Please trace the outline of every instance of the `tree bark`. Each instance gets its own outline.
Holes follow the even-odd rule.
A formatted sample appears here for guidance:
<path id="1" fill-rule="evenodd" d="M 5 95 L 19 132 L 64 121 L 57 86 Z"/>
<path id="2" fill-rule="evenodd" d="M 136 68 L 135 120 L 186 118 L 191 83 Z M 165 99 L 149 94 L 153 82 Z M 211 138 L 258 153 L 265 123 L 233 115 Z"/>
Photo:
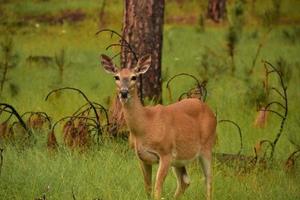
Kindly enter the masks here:
<path id="1" fill-rule="evenodd" d="M 125 46 L 124 42 L 122 43 L 121 56 L 121 68 L 131 68 L 136 67 L 137 59 L 145 55 L 151 55 L 152 61 L 151 66 L 145 75 L 140 76 L 138 81 L 139 95 L 141 99 L 147 98 L 155 102 L 162 103 L 162 91 L 161 68 L 162 41 L 164 13 L 164 8 L 165 0 L 124 0 L 123 32 L 122 36 L 130 45 L 135 54 L 132 53 L 129 48 Z M 110 131 L 114 136 L 121 131 L 121 133 L 125 123 L 121 108 L 121 104 L 118 98 L 116 97 L 110 110 L 110 121 L 112 125 Z"/>
<path id="2" fill-rule="evenodd" d="M 150 68 L 142 78 L 142 84 L 137 85 L 141 89 L 139 95 L 143 98 L 145 97 L 156 102 L 162 102 L 161 71 L 162 36 L 163 32 L 164 1 L 165 0 L 125 0 L 124 10 L 123 35 L 124 39 L 131 45 L 133 50 L 138 58 L 150 53 L 152 60 L 152 64 Z M 135 67 L 137 61 L 134 56 L 126 47 L 122 47 L 121 60 L 121 67 Z"/>
<path id="3" fill-rule="evenodd" d="M 102 0 L 100 11 L 99 16 L 99 27 L 105 27 L 106 23 L 105 18 L 104 19 L 105 15 L 105 9 L 107 4 L 106 0 Z"/>
<path id="4" fill-rule="evenodd" d="M 209 18 L 218 23 L 221 20 L 225 17 L 226 11 L 226 0 L 208 0 L 208 12 L 207 14 L 208 18 Z"/>

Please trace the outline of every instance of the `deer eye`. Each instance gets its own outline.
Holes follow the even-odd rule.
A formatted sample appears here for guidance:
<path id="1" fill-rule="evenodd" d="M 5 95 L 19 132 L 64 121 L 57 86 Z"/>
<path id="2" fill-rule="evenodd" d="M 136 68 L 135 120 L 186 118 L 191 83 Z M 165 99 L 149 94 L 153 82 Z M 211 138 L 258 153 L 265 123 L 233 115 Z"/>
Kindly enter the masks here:
<path id="1" fill-rule="evenodd" d="M 138 78 L 136 76 L 132 76 L 131 79 L 133 81 L 134 81 Z"/>
<path id="2" fill-rule="evenodd" d="M 114 79 L 118 81 L 119 79 L 120 81 L 120 77 L 118 76 L 114 76 Z"/>

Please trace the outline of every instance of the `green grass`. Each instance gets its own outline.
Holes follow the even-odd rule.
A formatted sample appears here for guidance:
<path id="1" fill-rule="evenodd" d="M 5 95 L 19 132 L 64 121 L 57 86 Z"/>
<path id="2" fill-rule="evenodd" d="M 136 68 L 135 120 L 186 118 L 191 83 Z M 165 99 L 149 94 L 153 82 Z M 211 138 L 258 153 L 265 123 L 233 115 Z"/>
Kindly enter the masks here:
<path id="1" fill-rule="evenodd" d="M 132 151 L 128 149 L 124 142 L 106 142 L 98 149 L 93 149 L 84 153 L 71 152 L 66 149 L 62 149 L 55 153 L 47 151 L 42 145 L 19 151 L 14 146 L 6 146 L 4 154 L 4 164 L 2 170 L 0 186 L 0 199 L 32 199 L 46 195 L 47 199 L 72 199 L 73 193 L 77 199 L 93 199 L 97 198 L 110 200 L 119 199 L 147 199 L 143 189 L 143 181 L 137 160 Z M 299 199 L 299 173 L 295 176 L 287 174 L 282 170 L 282 166 L 276 166 L 272 169 L 262 170 L 256 170 L 248 174 L 240 174 L 236 173 L 230 168 L 215 163 L 214 168 L 214 174 L 213 189 L 215 199 L 250 199 L 254 198 L 261 199 Z M 198 165 L 195 163 L 187 167 L 192 180 L 191 186 L 186 192 L 182 199 L 195 199 L 204 198 L 205 190 L 203 176 Z M 175 176 L 170 172 L 164 186 L 164 198 L 171 199 L 176 187 L 176 183 Z"/>
<path id="2" fill-rule="evenodd" d="M 207 85 L 208 93 L 207 102 L 217 114 L 218 119 L 232 119 L 240 125 L 243 133 L 244 148 L 242 153 L 246 155 L 254 155 L 253 148 L 256 142 L 262 139 L 273 140 L 279 129 L 280 121 L 276 116 L 271 115 L 266 129 L 256 129 L 253 125 L 256 114 L 256 107 L 248 102 L 252 94 L 247 92 L 250 85 L 246 80 L 250 80 L 251 84 L 262 84 L 264 69 L 261 60 L 268 60 L 275 65 L 280 56 L 288 62 L 292 71 L 292 76 L 288 84 L 289 114 L 282 136 L 276 148 L 274 166 L 269 169 L 256 169 L 250 173 L 242 174 L 231 168 L 214 161 L 214 176 L 213 187 L 215 199 L 300 199 L 300 186 L 299 161 L 296 162 L 296 171 L 292 174 L 286 173 L 283 168 L 284 162 L 290 153 L 296 149 L 288 140 L 291 139 L 300 145 L 300 108 L 298 104 L 300 97 L 299 81 L 300 69 L 300 42 L 297 33 L 300 25 L 287 25 L 281 24 L 273 29 L 266 41 L 259 56 L 252 77 L 244 72 L 250 68 L 260 40 L 265 31 L 263 27 L 246 26 L 236 50 L 235 61 L 237 69 L 235 76 L 231 76 L 228 69 L 211 77 Z M 9 27 L 17 30 L 13 35 L 16 52 L 19 56 L 19 65 L 8 73 L 8 81 L 19 86 L 19 94 L 12 96 L 7 83 L 0 101 L 12 104 L 21 113 L 28 111 L 46 111 L 55 121 L 74 112 L 85 101 L 76 93 L 67 91 L 58 97 L 52 96 L 47 101 L 43 101 L 49 91 L 58 87 L 70 86 L 81 89 L 92 100 L 106 105 L 106 98 L 114 96 L 114 85 L 113 78 L 106 74 L 99 64 L 99 54 L 104 53 L 112 55 L 119 50 L 105 51 L 105 47 L 112 42 L 116 42 L 117 38 L 110 38 L 110 34 L 95 35 L 99 27 L 95 17 L 90 17 L 83 21 L 75 24 L 52 25 L 42 24 L 37 28 L 33 23 L 22 27 Z M 73 152 L 63 147 L 61 133 L 58 127 L 56 134 L 61 147 L 57 153 L 46 150 L 46 133 L 36 133 L 37 143 L 25 148 L 18 144 L 14 145 L 0 140 L 0 147 L 4 148 L 3 157 L 3 164 L 0 177 L 0 199 L 32 199 L 46 195 L 47 199 L 72 199 L 73 194 L 79 199 L 92 199 L 99 198 L 104 200 L 125 199 L 146 199 L 143 187 L 143 181 L 136 157 L 125 141 L 106 140 L 99 146 L 93 146 L 85 153 Z M 201 80 L 205 77 L 199 73 L 204 53 L 211 55 L 209 63 L 228 67 L 229 61 L 226 44 L 226 24 L 217 27 L 209 25 L 204 32 L 199 32 L 196 25 L 175 25 L 171 23 L 165 25 L 162 66 L 164 80 L 163 85 L 163 96 L 164 104 L 171 103 L 166 88 L 166 80 L 178 73 L 191 73 Z M 23 6 L 19 2 L 5 4 L 5 9 L 9 10 L 17 19 L 21 15 L 50 13 L 54 14 L 66 9 L 81 9 L 89 13 L 89 16 L 95 16 L 101 2 L 69 1 L 65 4 L 54 0 L 37 4 L 32 1 L 25 1 Z M 219 124 L 218 129 L 218 141 L 214 152 L 236 153 L 239 149 L 239 142 L 237 130 L 229 124 Z M 25 59 L 30 56 L 53 56 L 58 53 L 65 48 L 67 65 L 65 70 L 63 83 L 58 84 L 58 70 L 56 64 L 30 64 Z M 192 183 L 182 199 L 197 199 L 205 197 L 203 175 L 196 162 L 189 166 Z M 171 84 L 174 102 L 182 92 L 190 88 L 195 83 L 190 79 L 179 78 Z M 193 14 L 202 8 L 195 6 L 198 1 L 192 1 L 179 10 L 175 2 L 167 4 L 167 17 L 174 13 L 180 14 L 184 11 L 193 10 Z M 116 6 L 109 2 L 109 12 L 114 14 L 108 20 L 118 19 L 108 26 L 120 31 L 121 23 L 121 3 L 117 1 Z M 165 184 L 163 197 L 171 199 L 176 187 L 175 178 L 170 171 Z M 298 3 L 292 1 L 294 6 L 283 5 L 283 14 L 292 9 L 291 19 L 297 20 Z M 7 25 L 0 25 L 0 40 L 3 40 Z M 277 77 L 271 77 L 271 85 L 278 86 Z M 286 31 L 294 34 L 292 39 L 284 36 Z M 264 6 L 257 8 L 257 12 L 263 12 Z M 275 94 L 271 99 L 278 99 Z"/>

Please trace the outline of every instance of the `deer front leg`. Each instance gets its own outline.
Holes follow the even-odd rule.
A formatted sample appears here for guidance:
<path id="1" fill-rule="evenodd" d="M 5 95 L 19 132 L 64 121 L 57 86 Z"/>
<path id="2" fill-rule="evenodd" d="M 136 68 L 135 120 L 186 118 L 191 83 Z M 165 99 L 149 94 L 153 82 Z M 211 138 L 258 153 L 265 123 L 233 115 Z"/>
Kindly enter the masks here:
<path id="1" fill-rule="evenodd" d="M 154 195 L 154 199 L 156 200 L 160 200 L 161 198 L 162 189 L 164 180 L 165 180 L 167 174 L 170 166 L 171 157 L 169 156 L 163 156 L 161 157 L 160 157 L 158 170 L 157 172 L 155 186 Z"/>
<path id="2" fill-rule="evenodd" d="M 152 187 L 152 165 L 147 164 L 142 161 L 140 161 L 140 165 L 143 173 L 144 181 L 145 190 L 149 199 L 151 197 Z"/>

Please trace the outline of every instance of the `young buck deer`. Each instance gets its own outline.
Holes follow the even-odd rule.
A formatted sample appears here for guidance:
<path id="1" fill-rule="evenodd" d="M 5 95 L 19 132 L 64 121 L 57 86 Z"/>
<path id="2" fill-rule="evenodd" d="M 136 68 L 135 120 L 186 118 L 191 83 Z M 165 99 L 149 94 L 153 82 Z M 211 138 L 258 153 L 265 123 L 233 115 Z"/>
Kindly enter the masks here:
<path id="1" fill-rule="evenodd" d="M 118 96 L 121 102 L 124 115 L 127 125 L 130 130 L 130 138 L 133 143 L 136 154 L 139 159 L 144 178 L 145 188 L 148 195 L 151 196 L 152 165 L 159 162 L 154 191 L 154 199 L 160 200 L 161 196 L 163 183 L 170 167 L 172 166 L 177 179 L 177 188 L 175 194 L 175 198 L 184 193 L 185 189 L 189 186 L 190 182 L 185 165 L 196 158 L 200 158 L 201 164 L 205 177 L 207 193 L 207 199 L 211 199 L 212 187 L 212 168 L 211 170 L 212 150 L 216 135 L 216 119 L 213 113 L 209 107 L 198 99 L 186 99 L 176 103 L 166 106 L 159 105 L 146 107 L 142 106 L 137 93 L 136 81 L 138 76 L 147 72 L 151 64 L 151 56 L 145 56 L 139 59 L 135 68 L 128 68 L 118 69 L 109 57 L 105 55 L 101 55 L 101 62 L 105 70 L 109 73 L 113 74 L 117 87 Z"/>

